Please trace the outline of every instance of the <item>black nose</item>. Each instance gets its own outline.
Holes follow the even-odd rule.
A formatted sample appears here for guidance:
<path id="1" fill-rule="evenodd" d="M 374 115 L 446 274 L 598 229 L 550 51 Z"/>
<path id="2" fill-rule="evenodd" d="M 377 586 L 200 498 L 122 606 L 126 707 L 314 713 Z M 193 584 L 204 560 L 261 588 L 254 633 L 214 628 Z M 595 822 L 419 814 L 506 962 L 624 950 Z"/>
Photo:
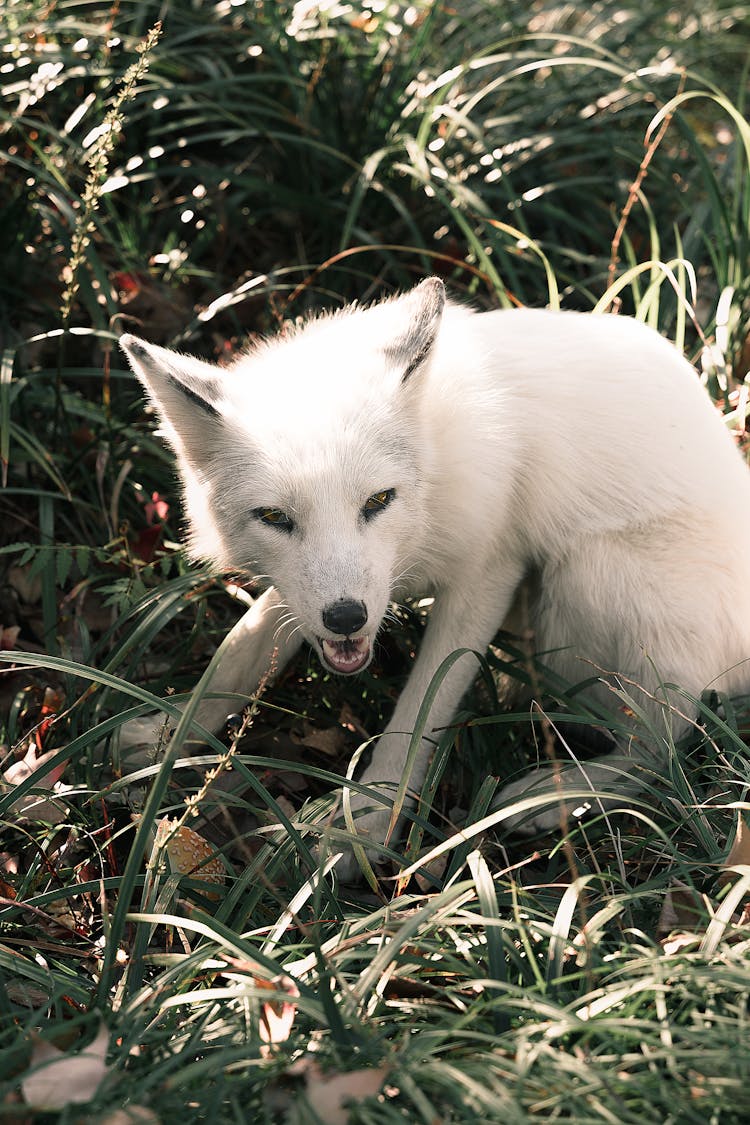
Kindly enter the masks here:
<path id="1" fill-rule="evenodd" d="M 348 599 L 342 599 L 326 607 L 322 612 L 322 620 L 325 628 L 334 633 L 341 635 L 350 635 L 363 628 L 367 620 L 367 610 L 364 602 Z"/>

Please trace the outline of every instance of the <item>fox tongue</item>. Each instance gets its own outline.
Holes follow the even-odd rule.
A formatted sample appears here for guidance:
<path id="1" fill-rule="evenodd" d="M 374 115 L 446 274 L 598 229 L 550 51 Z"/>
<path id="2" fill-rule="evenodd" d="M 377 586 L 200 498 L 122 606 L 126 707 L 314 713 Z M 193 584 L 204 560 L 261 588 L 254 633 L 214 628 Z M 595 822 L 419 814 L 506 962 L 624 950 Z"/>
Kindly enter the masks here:
<path id="1" fill-rule="evenodd" d="M 364 636 L 354 639 L 347 638 L 340 641 L 321 640 L 323 654 L 326 662 L 332 670 L 342 674 L 351 674 L 360 670 L 369 661 L 370 649 L 369 638 Z"/>

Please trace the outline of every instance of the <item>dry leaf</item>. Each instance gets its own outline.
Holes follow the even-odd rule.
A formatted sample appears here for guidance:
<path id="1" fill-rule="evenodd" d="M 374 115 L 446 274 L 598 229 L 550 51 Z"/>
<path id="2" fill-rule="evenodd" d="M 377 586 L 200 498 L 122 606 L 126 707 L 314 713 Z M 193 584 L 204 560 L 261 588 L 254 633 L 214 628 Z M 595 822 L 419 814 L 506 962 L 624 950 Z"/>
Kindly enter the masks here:
<path id="1" fill-rule="evenodd" d="M 168 343 L 189 319 L 192 312 L 192 303 L 189 297 L 180 289 L 165 284 L 145 271 L 113 272 L 112 281 L 118 292 L 118 302 L 123 315 L 123 321 L 137 325 L 145 323 L 149 324 L 149 338 L 155 343 Z"/>
<path id="2" fill-rule="evenodd" d="M 40 574 L 31 574 L 31 563 L 22 567 L 12 566 L 8 569 L 6 580 L 10 586 L 18 595 L 21 601 L 27 605 L 33 605 L 41 601 L 42 585 L 42 579 Z"/>
<path id="3" fill-rule="evenodd" d="M 38 1038 L 34 1041 L 31 1063 L 35 1069 L 24 1078 L 21 1083 L 23 1094 L 26 1102 L 37 1109 L 51 1111 L 61 1109 L 72 1103 L 79 1104 L 90 1101 L 96 1094 L 107 1073 L 105 1059 L 109 1041 L 109 1030 L 103 1025 L 94 1041 L 84 1050 L 77 1054 L 69 1054 Z"/>
<path id="4" fill-rule="evenodd" d="M 719 877 L 720 884 L 725 884 L 736 879 L 736 873 L 726 869 L 738 866 L 746 865 L 750 866 L 750 827 L 738 811 L 736 834 L 728 854 L 722 865 L 723 869 Z"/>
<path id="5" fill-rule="evenodd" d="M 0 650 L 12 651 L 16 648 L 18 637 L 20 633 L 20 626 L 6 626 L 0 625 Z"/>
<path id="6" fill-rule="evenodd" d="M 389 1067 L 367 1068 L 344 1073 L 332 1072 L 323 1073 L 317 1065 L 313 1063 L 306 1068 L 306 1096 L 310 1105 L 326 1125 L 348 1125 L 350 1115 L 346 1104 L 352 1101 L 356 1102 L 378 1093 L 388 1073 Z"/>
<path id="7" fill-rule="evenodd" d="M 276 797 L 276 802 L 279 808 L 286 816 L 290 821 L 294 821 L 297 815 L 298 810 L 288 798 L 282 794 Z M 277 823 L 277 818 L 269 809 L 269 821 L 273 823 Z"/>
<path id="8" fill-rule="evenodd" d="M 167 839 L 165 851 L 170 868 L 173 874 L 190 876 L 207 883 L 223 885 L 226 877 L 226 869 L 221 859 L 214 854 L 214 849 L 204 837 L 184 824 L 175 832 L 176 822 L 167 817 L 155 822 L 156 832 L 156 840 L 155 847 L 161 847 Z M 218 895 L 207 893 L 207 897 L 218 898 Z"/>
<path id="9" fill-rule="evenodd" d="M 661 944 L 664 951 L 669 957 L 688 949 L 697 950 L 700 946 L 703 936 L 700 934 L 681 933 L 669 938 L 662 940 Z"/>
<path id="10" fill-rule="evenodd" d="M 30 739 L 25 757 L 12 765 L 3 773 L 0 789 L 16 786 L 35 773 L 35 786 L 39 789 L 51 789 L 58 781 L 67 765 L 67 761 L 62 762 L 51 770 L 44 772 L 44 767 L 59 751 L 55 749 L 39 755 L 36 743 Z M 47 799 L 28 792 L 10 805 L 10 811 L 17 817 L 56 824 L 61 823 L 67 817 L 67 810 L 61 800 Z"/>
<path id="11" fill-rule="evenodd" d="M 678 931 L 686 931 L 695 930 L 708 913 L 706 906 L 698 893 L 685 883 L 675 879 L 670 883 L 665 897 L 657 924 L 657 938 L 663 938 Z"/>
<path id="12" fill-rule="evenodd" d="M 50 788 L 61 776 L 68 762 L 64 760 L 54 768 L 46 773 L 41 773 L 41 768 L 56 755 L 59 751 L 55 749 L 38 756 L 38 747 L 30 739 L 25 757 L 11 765 L 4 773 L 4 779 L 10 785 L 16 786 L 26 779 L 34 772 L 40 771 L 36 783 L 39 788 Z"/>
<path id="13" fill-rule="evenodd" d="M 291 736 L 293 742 L 298 745 L 315 750 L 329 757 L 334 758 L 339 757 L 346 747 L 347 739 L 346 731 L 340 726 L 334 726 L 324 729 L 309 728 L 303 737 Z"/>
<path id="14" fill-rule="evenodd" d="M 339 722 L 342 727 L 355 734 L 364 741 L 369 739 L 370 735 L 353 710 L 347 703 L 343 703 L 339 715 Z"/>
<path id="15" fill-rule="evenodd" d="M 47 686 L 44 691 L 40 714 L 41 721 L 36 726 L 34 732 L 34 739 L 39 750 L 42 750 L 46 736 L 64 702 L 64 694 L 60 691 L 51 687 Z M 66 763 L 59 768 L 61 774 Z"/>
<path id="16" fill-rule="evenodd" d="M 288 975 L 281 975 L 270 982 L 254 977 L 255 986 L 262 989 L 271 989 L 284 992 L 289 999 L 274 999 L 262 1003 L 259 1031 L 262 1042 L 261 1053 L 265 1058 L 271 1055 L 270 1045 L 286 1041 L 289 1037 L 297 1011 L 296 1001 L 299 997 L 299 991 L 294 981 Z"/>
<path id="17" fill-rule="evenodd" d="M 424 893 L 428 893 L 434 890 L 435 882 L 439 882 L 444 875 L 447 868 L 449 856 L 448 854 L 443 854 L 422 865 L 422 870 L 415 872 L 413 877 L 420 890 Z M 428 854 L 428 849 L 423 849 L 421 854 Z M 429 876 L 433 876 L 432 880 Z"/>
<path id="18" fill-rule="evenodd" d="M 28 1008 L 32 1010 L 44 1008 L 50 1001 L 50 995 L 49 991 L 29 982 L 22 978 L 8 980 L 5 986 L 7 995 L 14 1003 Z"/>
<path id="19" fill-rule="evenodd" d="M 262 1002 L 259 1024 L 259 1034 L 262 1041 L 261 1053 L 264 1058 L 272 1054 L 270 1045 L 286 1041 L 289 1037 L 296 1016 L 299 991 L 294 980 L 286 974 L 275 976 L 270 981 L 258 975 L 259 966 L 252 961 L 228 956 L 225 958 L 235 971 L 250 977 L 255 988 L 260 991 L 266 990 L 285 994 Z M 223 973 L 231 978 L 234 974 Z"/>

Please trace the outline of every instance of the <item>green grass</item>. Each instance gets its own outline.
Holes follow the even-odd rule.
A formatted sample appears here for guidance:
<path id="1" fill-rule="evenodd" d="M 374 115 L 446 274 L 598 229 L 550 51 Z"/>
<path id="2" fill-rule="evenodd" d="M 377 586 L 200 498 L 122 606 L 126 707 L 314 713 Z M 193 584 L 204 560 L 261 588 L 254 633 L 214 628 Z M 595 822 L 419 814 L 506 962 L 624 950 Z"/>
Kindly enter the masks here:
<path id="1" fill-rule="evenodd" d="M 42 771 L 0 792 L 0 1116 L 27 1120 L 42 1039 L 63 1052 L 57 1088 L 104 1026 L 107 1041 L 89 1105 L 34 1111 L 40 1121 L 104 1120 L 117 1107 L 188 1121 L 351 1122 L 744 1122 L 749 1118 L 747 876 L 745 845 L 729 854 L 749 784 L 742 705 L 702 703 L 698 729 L 685 745 L 666 747 L 670 768 L 621 814 L 532 845 L 507 836 L 490 806 L 495 787 L 523 768 L 562 719 L 585 728 L 595 720 L 542 669 L 545 715 L 508 714 L 496 697 L 497 674 L 529 675 L 517 653 L 494 649 L 435 757 L 407 845 L 407 863 L 436 852 L 423 873 L 348 890 L 314 857 L 321 838 L 334 849 L 348 836 L 327 826 L 332 793 L 365 735 L 380 730 L 406 674 L 423 623 L 417 606 L 384 639 L 376 668 L 351 682 L 330 678 L 305 653 L 262 699 L 241 741 L 210 739 L 199 761 L 188 756 L 180 726 L 168 750 L 136 760 L 119 755 L 116 731 L 125 720 L 192 688 L 243 606 L 220 579 L 187 566 L 177 546 L 181 524 L 174 470 L 115 345 L 122 329 L 215 358 L 311 309 L 371 298 L 433 272 L 480 306 L 519 304 L 621 309 L 651 321 L 703 366 L 706 383 L 735 429 L 746 416 L 750 151 L 746 104 L 750 9 L 742 4 L 632 5 L 394 2 L 307 11 L 286 3 L 16 1 L 0 20 L 0 462 L 0 609 L 2 676 L 3 771 L 40 741 Z M 221 886 L 175 868 L 156 823 L 169 815 L 201 830 L 227 870 Z M 42 819 L 27 812 L 31 794 L 59 766 L 64 790 Z M 338 1073 L 357 1101 L 348 1114 L 320 1102 Z"/>

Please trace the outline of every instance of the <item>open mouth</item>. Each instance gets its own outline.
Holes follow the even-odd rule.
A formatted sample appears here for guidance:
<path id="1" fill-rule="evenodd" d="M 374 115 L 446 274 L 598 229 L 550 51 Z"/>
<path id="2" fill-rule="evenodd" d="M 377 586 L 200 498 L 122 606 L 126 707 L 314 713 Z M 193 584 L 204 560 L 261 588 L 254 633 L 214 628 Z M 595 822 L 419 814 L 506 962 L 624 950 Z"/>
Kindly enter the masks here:
<path id="1" fill-rule="evenodd" d="M 368 636 L 362 636 L 357 638 L 347 638 L 335 641 L 319 638 L 321 648 L 324 660 L 330 669 L 339 674 L 350 675 L 359 671 L 366 666 L 370 659 L 371 653 L 370 640 Z"/>

